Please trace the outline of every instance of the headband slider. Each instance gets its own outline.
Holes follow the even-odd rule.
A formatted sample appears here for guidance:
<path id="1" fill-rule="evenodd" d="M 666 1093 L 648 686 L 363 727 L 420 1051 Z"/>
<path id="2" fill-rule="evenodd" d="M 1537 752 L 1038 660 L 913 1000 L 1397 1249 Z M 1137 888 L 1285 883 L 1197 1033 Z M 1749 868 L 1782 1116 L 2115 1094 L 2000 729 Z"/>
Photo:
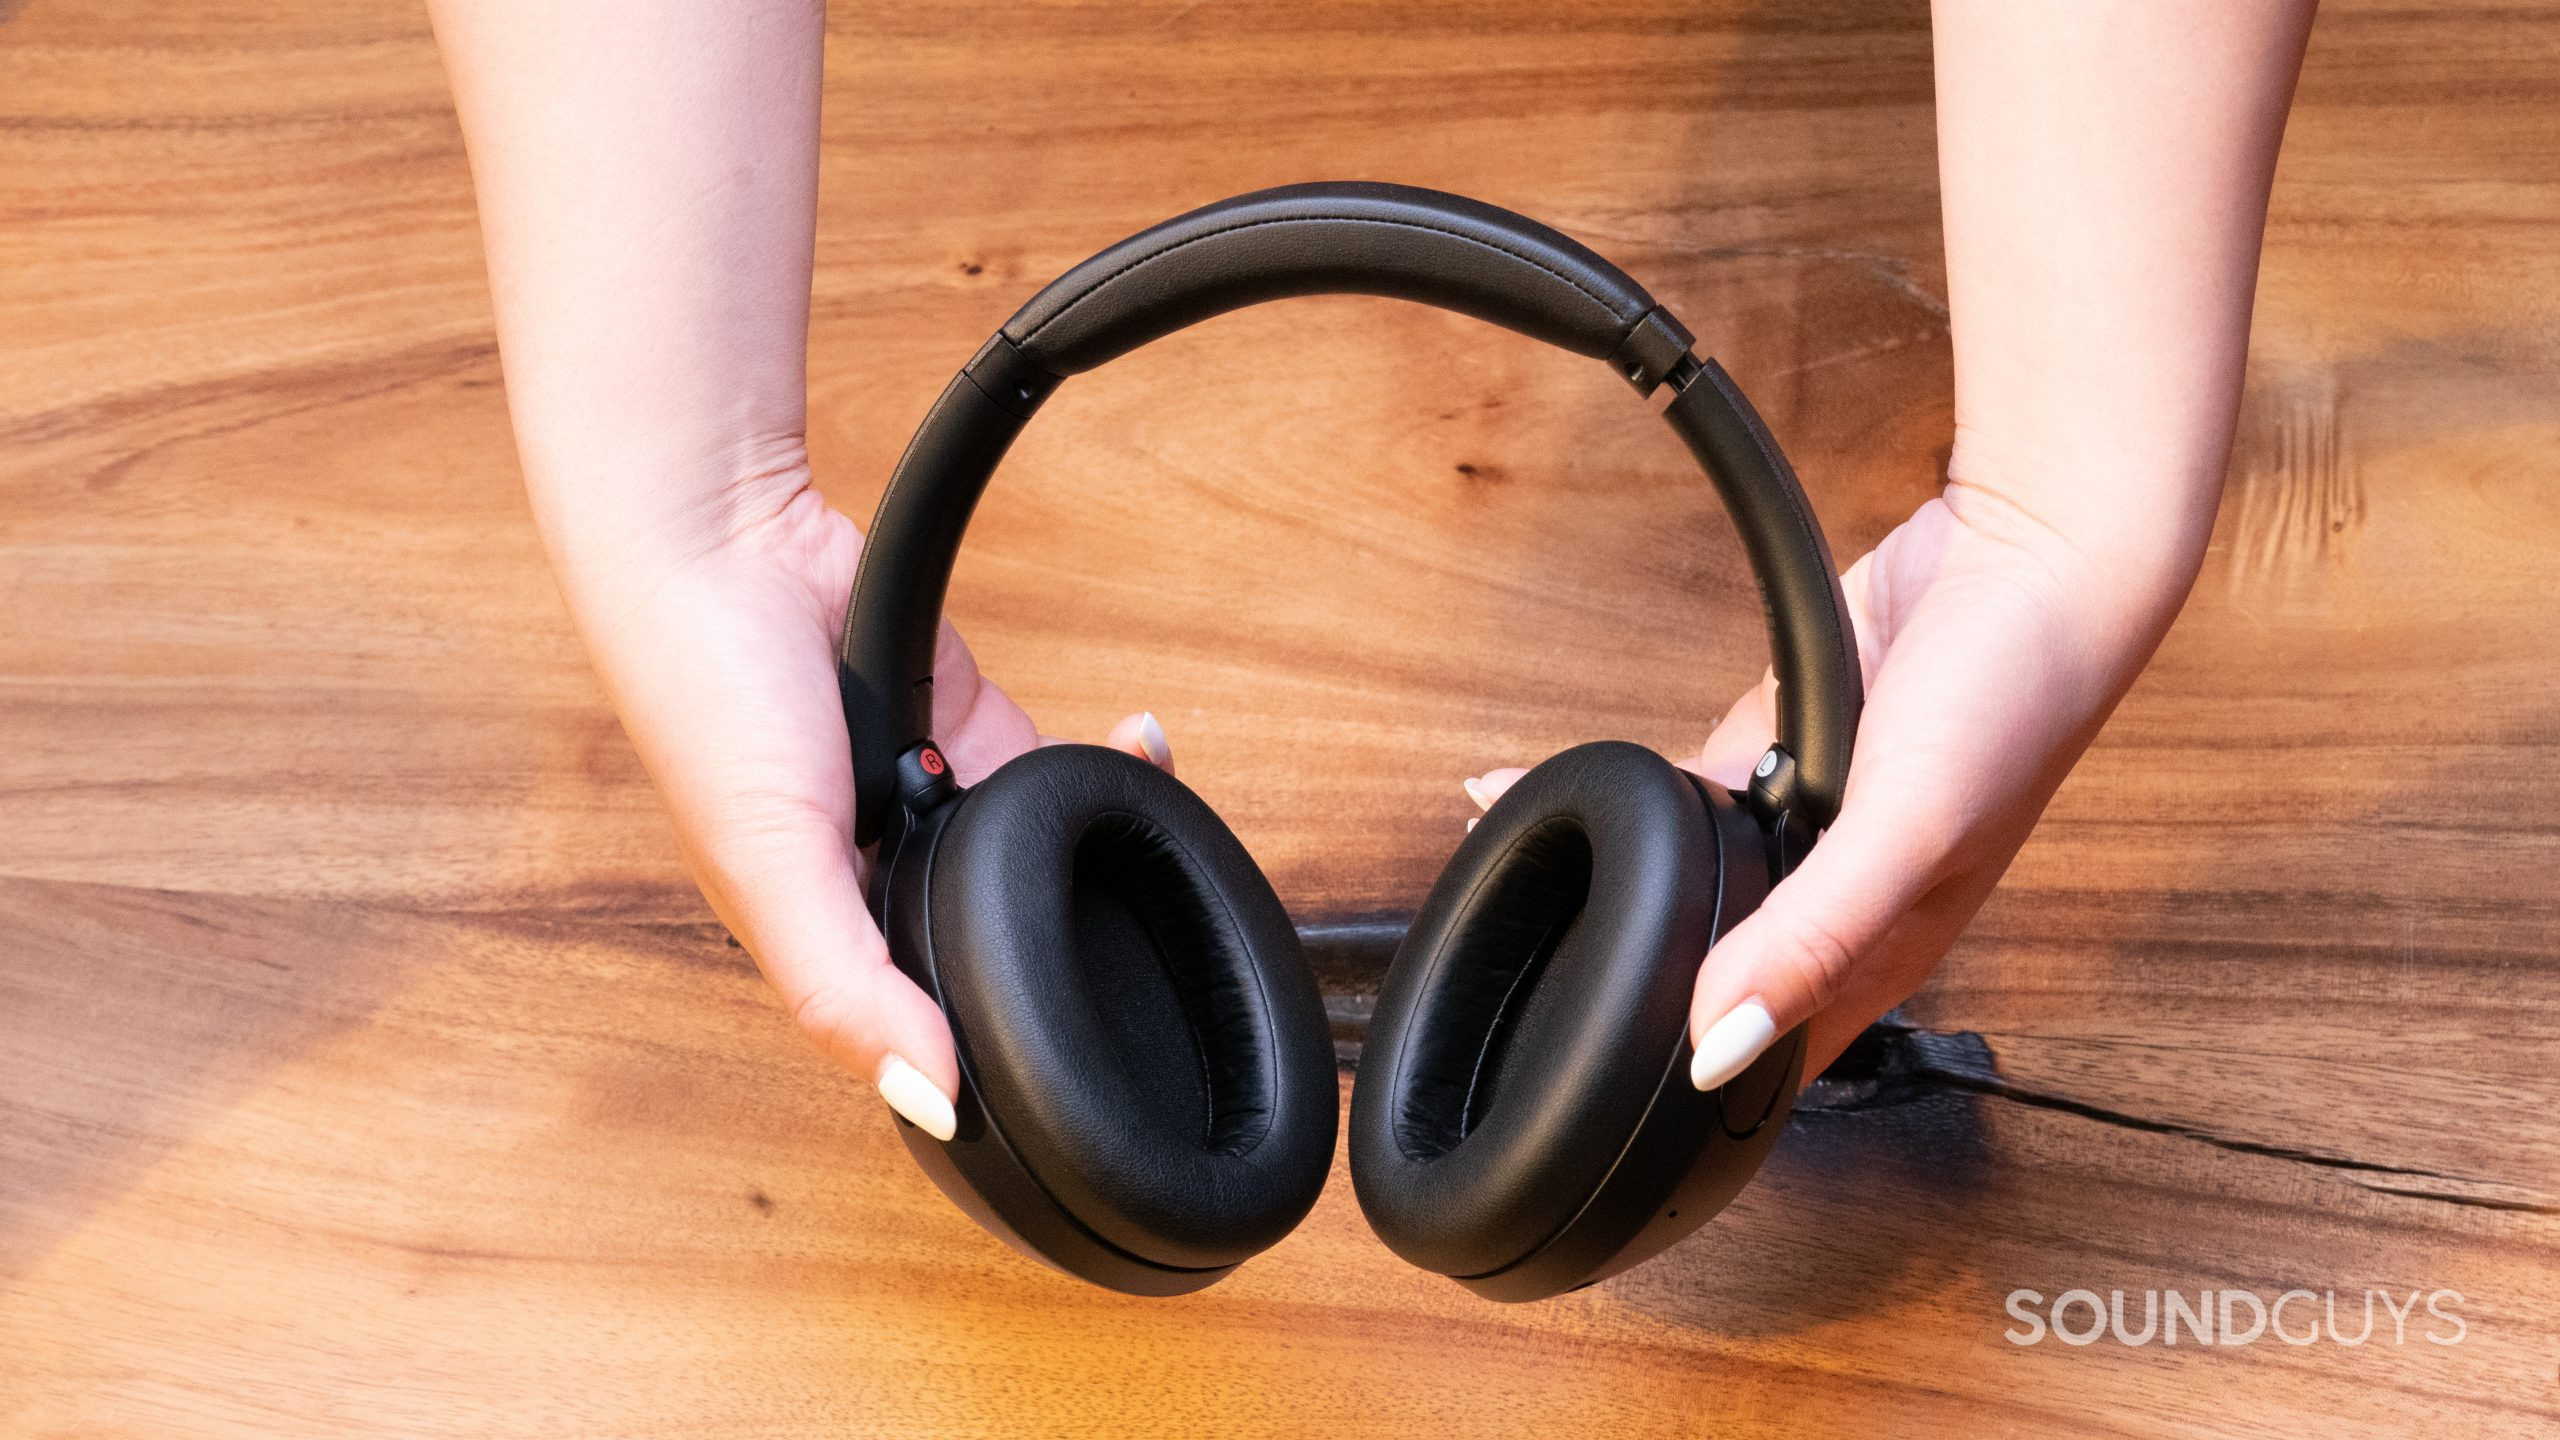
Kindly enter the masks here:
<path id="1" fill-rule="evenodd" d="M 1680 370 L 1697 368 L 1689 353 L 1696 337 L 1664 307 L 1656 306 L 1637 320 L 1609 358 L 1610 365 L 1642 395 L 1649 396 L 1664 382 L 1680 380 Z"/>

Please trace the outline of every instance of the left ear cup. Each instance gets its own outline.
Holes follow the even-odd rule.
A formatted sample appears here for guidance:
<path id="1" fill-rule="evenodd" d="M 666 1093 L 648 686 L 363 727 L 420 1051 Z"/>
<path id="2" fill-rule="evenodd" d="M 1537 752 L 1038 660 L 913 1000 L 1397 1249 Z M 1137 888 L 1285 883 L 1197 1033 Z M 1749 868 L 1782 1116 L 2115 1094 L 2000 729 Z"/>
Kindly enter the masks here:
<path id="1" fill-rule="evenodd" d="M 1351 1104 L 1350 1160 L 1359 1201 L 1374 1230 L 1401 1257 L 1500 1299 L 1538 1299 L 1609 1273 L 1666 1209 L 1677 1210 L 1703 1152 L 1726 1142 L 1716 1102 L 1688 1086 L 1686 1026 L 1695 973 L 1715 936 L 1759 901 L 1769 862 L 1757 825 L 1731 801 L 1638 746 L 1604 741 L 1562 752 L 1517 781 L 1460 846 L 1421 908 L 1378 997 Z M 1692 1227 L 1703 1213 L 1665 1238 L 1654 1228 L 1645 1255 Z M 1754 1138 L 1767 1105 L 1739 1130 Z M 1765 1074 L 1744 1077 L 1767 1093 Z"/>
<path id="2" fill-rule="evenodd" d="M 962 1049 L 965 1078 L 992 1131 L 1036 1183 L 1037 1193 L 1106 1245 L 1153 1268 L 1219 1273 L 1276 1242 L 1309 1211 L 1329 1170 L 1339 1098 L 1329 1026 L 1285 911 L 1239 842 L 1187 786 L 1131 755 L 1094 746 L 1051 746 L 1025 753 L 965 793 L 933 849 L 928 887 L 932 973 Z"/>

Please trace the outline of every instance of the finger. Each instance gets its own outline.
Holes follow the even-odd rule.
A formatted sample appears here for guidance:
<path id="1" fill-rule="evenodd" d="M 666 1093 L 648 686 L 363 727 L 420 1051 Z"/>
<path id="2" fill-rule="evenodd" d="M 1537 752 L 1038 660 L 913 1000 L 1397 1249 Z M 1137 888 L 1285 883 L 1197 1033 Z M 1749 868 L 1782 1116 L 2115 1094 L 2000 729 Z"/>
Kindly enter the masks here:
<path id="1" fill-rule="evenodd" d="M 933 735 L 953 768 L 958 784 L 973 785 L 1008 761 L 1034 747 L 1042 740 L 1029 716 L 1002 689 L 981 675 L 973 656 L 954 628 L 945 620 L 937 642 L 932 710 Z"/>
<path id="2" fill-rule="evenodd" d="M 1027 749 L 1075 742 L 1039 732 L 1026 712 L 978 669 L 973 654 L 947 620 L 938 637 L 933 712 L 934 732 L 961 784 L 974 784 Z M 1107 735 L 1104 743 L 1148 761 L 1170 774 L 1176 770 L 1164 728 L 1151 711 L 1125 717 Z"/>
<path id="3" fill-rule="evenodd" d="M 1501 767 L 1462 781 L 1463 790 L 1480 811 L 1487 811 L 1528 771 L 1521 767 Z M 1469 817 L 1465 823 L 1465 829 L 1470 832 L 1477 826 L 1477 817 Z"/>
<path id="4" fill-rule="evenodd" d="M 1703 963 L 1692 997 L 1693 1083 L 1701 1090 L 1717 1088 L 1749 1066 L 1774 1040 L 1840 1001 L 1876 970 L 1884 944 L 1932 882 L 1931 872 L 1948 847 L 1933 840 L 1923 823 L 1899 808 L 1885 821 L 1849 809 L 1798 869 L 1775 888 L 1761 907 L 1719 942 Z"/>
<path id="5" fill-rule="evenodd" d="M 1175 765 L 1165 732 L 1151 711 L 1125 717 L 1111 729 L 1104 742 L 1107 746 L 1127 752 L 1151 763 L 1169 774 L 1175 773 Z"/>
<path id="6" fill-rule="evenodd" d="M 859 879 L 843 836 L 821 820 L 720 828 L 695 864 L 715 908 L 773 983 L 805 1034 L 836 1062 L 871 1081 L 898 1113 L 942 1140 L 952 1136 L 958 1073 L 948 1023 L 937 1005 L 891 963 L 886 945 L 864 904 Z"/>
<path id="7" fill-rule="evenodd" d="M 1765 673 L 1761 682 L 1741 695 L 1708 738 L 1698 757 L 1681 766 L 1731 791 L 1746 788 L 1753 766 L 1775 740 L 1777 682 L 1773 673 Z"/>
<path id="8" fill-rule="evenodd" d="M 1480 811 L 1488 810 L 1520 779 L 1528 773 L 1524 767 L 1502 767 L 1487 771 L 1483 775 L 1462 780 L 1462 788 Z"/>
<path id="9" fill-rule="evenodd" d="M 1681 765 L 1709 781 L 1737 791 L 1747 787 L 1753 766 L 1775 741 L 1779 685 L 1773 671 L 1765 671 L 1760 682 L 1736 701 L 1706 741 L 1698 757 Z M 1864 672 L 1871 677 L 1882 658 L 1882 630 L 1875 607 L 1873 551 L 1842 574 L 1842 587 Z"/>

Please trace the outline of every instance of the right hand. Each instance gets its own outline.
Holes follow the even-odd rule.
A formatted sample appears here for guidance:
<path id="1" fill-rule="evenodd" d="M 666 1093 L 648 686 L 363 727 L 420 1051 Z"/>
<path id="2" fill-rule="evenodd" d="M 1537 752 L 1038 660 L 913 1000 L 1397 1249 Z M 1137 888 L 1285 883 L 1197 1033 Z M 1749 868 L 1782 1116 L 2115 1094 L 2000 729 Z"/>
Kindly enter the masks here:
<path id="1" fill-rule="evenodd" d="M 949 1027 L 938 1006 L 894 966 L 865 902 L 865 858 L 852 846 L 854 783 L 836 673 L 838 639 L 863 542 L 855 524 L 809 487 L 804 466 L 758 480 L 727 509 L 756 519 L 717 522 L 701 544 L 581 544 L 574 555 L 555 550 L 564 590 L 632 741 L 669 806 L 692 870 L 712 908 L 757 962 L 809 1037 L 836 1062 L 873 1082 L 901 1115 L 947 1139 L 959 1077 Z M 946 622 L 936 660 L 934 736 L 962 784 L 973 783 L 1044 738 L 1021 708 L 978 672 L 970 652 Z M 1124 718 L 1104 742 L 1172 770 L 1164 735 L 1151 714 Z"/>

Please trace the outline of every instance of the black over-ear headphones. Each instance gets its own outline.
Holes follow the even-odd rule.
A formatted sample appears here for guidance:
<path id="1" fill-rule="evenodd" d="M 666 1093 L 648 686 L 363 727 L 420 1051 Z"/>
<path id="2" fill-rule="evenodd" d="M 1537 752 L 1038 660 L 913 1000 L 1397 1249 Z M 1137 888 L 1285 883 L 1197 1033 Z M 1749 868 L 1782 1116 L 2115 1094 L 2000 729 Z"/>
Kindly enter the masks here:
<path id="1" fill-rule="evenodd" d="M 1127 753 L 1081 744 L 1033 749 L 962 791 L 929 736 L 935 639 L 948 580 L 973 506 L 1008 446 L 1060 381 L 1214 314 L 1279 297 L 1342 292 L 1407 298 L 1468 314 L 1608 363 L 1644 395 L 1671 386 L 1666 416 L 1724 497 L 1761 584 L 1779 681 L 1778 738 L 1738 797 L 1625 742 L 1588 743 L 1546 760 L 1501 797 L 1458 848 L 1422 906 L 1379 993 L 1351 1107 L 1351 1172 L 1364 1214 L 1395 1253 L 1496 1300 L 1534 1300 L 1588 1284 L 1653 1256 L 1722 1208 L 1756 1169 L 1790 1112 L 1805 1046 L 1800 1029 L 1712 1095 L 1691 1088 L 1687 1010 L 1700 957 L 1754 906 L 1838 812 L 1863 691 L 1844 599 L 1821 531 L 1780 449 L 1721 367 L 1691 356 L 1691 334 L 1627 275 L 1567 236 L 1502 209 L 1423 189 L 1351 182 L 1284 187 L 1231 199 L 1160 224 L 1074 267 L 1015 314 L 948 385 L 901 459 L 872 522 L 846 625 L 840 675 L 857 782 L 857 841 L 880 844 L 871 900 L 897 964 L 943 1006 L 958 1043 L 957 1137 L 946 1144 L 901 1121 L 905 1143 L 946 1195 L 1020 1252 L 1108 1288 L 1155 1296 L 1195 1291 L 1280 1239 L 1309 1211 L 1330 1169 L 1338 1085 L 1328 1023 L 1287 915 L 1245 849 L 1187 786 Z"/>

